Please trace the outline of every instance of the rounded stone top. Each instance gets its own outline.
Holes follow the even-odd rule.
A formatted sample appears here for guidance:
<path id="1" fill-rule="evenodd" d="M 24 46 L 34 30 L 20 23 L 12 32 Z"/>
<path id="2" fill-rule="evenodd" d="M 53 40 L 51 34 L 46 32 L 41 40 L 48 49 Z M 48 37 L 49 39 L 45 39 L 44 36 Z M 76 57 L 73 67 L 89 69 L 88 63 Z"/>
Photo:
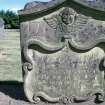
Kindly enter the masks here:
<path id="1" fill-rule="evenodd" d="M 35 1 L 27 3 L 24 8 L 25 9 L 38 8 L 36 9 L 41 8 L 47 8 L 55 5 L 63 2 L 63 1 L 67 1 L 65 0 L 52 0 L 48 2 Z"/>
<path id="2" fill-rule="evenodd" d="M 78 3 L 82 5 L 86 6 L 90 8 L 92 8 L 96 10 L 105 11 L 105 0 L 52 0 L 48 2 L 42 2 L 36 1 L 30 2 L 25 5 L 24 9 L 19 11 L 19 15 L 23 15 L 26 14 L 24 15 L 38 12 L 45 10 L 55 7 L 56 7 L 64 2 L 68 1 L 66 2 L 72 2 L 72 1 L 76 3 Z"/>
<path id="3" fill-rule="evenodd" d="M 18 12 L 20 16 L 21 15 L 28 14 L 41 11 L 54 7 L 56 7 L 56 6 L 61 4 L 67 0 L 52 0 L 48 2 L 44 2 L 36 1 L 30 2 L 26 4 L 23 10 L 21 10 Z"/>
<path id="4" fill-rule="evenodd" d="M 26 9 L 37 8 L 42 8 L 46 6 L 47 2 L 43 2 L 36 1 L 28 3 L 27 3 L 24 8 L 26 11 Z"/>
<path id="5" fill-rule="evenodd" d="M 76 2 L 81 3 L 79 4 L 85 5 L 92 8 L 97 9 L 104 11 L 105 11 L 105 0 L 73 0 Z M 50 2 L 46 2 L 34 1 L 26 4 L 24 8 L 25 9 L 38 8 L 43 8 L 51 6 L 50 5 L 54 6 L 52 5 L 60 2 L 65 1 L 67 0 L 51 0 Z"/>

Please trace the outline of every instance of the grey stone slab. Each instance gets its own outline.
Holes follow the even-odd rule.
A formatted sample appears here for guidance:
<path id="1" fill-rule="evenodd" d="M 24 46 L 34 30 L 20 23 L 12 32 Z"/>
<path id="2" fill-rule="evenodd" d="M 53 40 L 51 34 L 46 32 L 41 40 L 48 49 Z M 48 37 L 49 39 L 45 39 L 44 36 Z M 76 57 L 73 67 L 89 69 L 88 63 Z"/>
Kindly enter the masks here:
<path id="1" fill-rule="evenodd" d="M 4 21 L 1 17 L 0 19 L 0 29 L 3 28 L 4 28 Z"/>
<path id="2" fill-rule="evenodd" d="M 105 63 L 105 18 L 99 16 L 104 16 L 103 12 L 95 11 L 91 9 L 85 7 L 78 4 L 73 1 L 63 1 L 56 0 L 56 5 L 52 5 L 52 9 L 48 7 L 44 9 L 43 6 L 41 7 L 40 5 L 47 5 L 39 2 L 32 7 L 27 5 L 23 10 L 19 12 L 21 24 L 21 43 L 22 59 L 22 63 L 24 82 L 24 88 L 25 94 L 29 101 L 33 103 L 48 102 L 48 104 L 52 103 L 57 104 L 65 104 L 67 105 L 72 104 L 76 105 L 77 103 L 82 105 L 87 104 L 91 104 L 95 105 L 94 101 L 101 102 L 105 102 L 105 79 L 104 77 Z M 57 1 L 61 2 L 59 3 L 61 4 L 57 3 Z"/>
<path id="3" fill-rule="evenodd" d="M 104 11 L 105 11 L 105 0 L 73 0 L 81 4 L 89 7 L 97 10 Z"/>
<path id="4" fill-rule="evenodd" d="M 25 95 L 21 93 L 23 93 L 22 87 L 19 85 L 0 85 L 0 105 L 62 105 L 64 104 L 59 104 L 49 103 L 45 103 L 41 102 L 38 104 L 33 104 L 29 102 L 26 102 L 28 101 L 24 98 L 24 96 Z M 75 103 L 69 104 L 67 105 L 97 105 L 96 103 L 89 101 L 88 102 L 82 103 L 77 103 L 73 104 Z M 23 98 L 20 99 L 22 100 L 20 100 L 15 97 L 23 97 Z M 100 103 L 99 105 L 105 105 L 105 103 Z M 5 88 L 3 92 L 1 88 L 3 88 L 4 87 Z M 18 92 L 19 90 L 21 94 L 19 96 Z M 11 91 L 9 90 L 14 90 L 15 87 L 15 91 Z M 15 93 L 17 95 L 15 96 L 14 95 Z M 12 95 L 10 94 L 11 92 L 12 94 Z"/>
<path id="5" fill-rule="evenodd" d="M 26 14 L 37 12 L 38 12 L 51 8 L 55 7 L 63 3 L 65 0 L 52 0 L 49 2 L 42 2 L 38 1 L 40 2 L 35 1 L 27 3 L 24 7 L 24 9 L 20 10 L 19 13 L 20 14 L 22 15 L 23 13 L 23 15 Z M 33 9 L 32 10 L 32 8 L 33 8 Z"/>
<path id="6" fill-rule="evenodd" d="M 0 39 L 4 37 L 5 36 L 4 27 L 4 21 L 1 17 L 0 20 Z"/>
<path id="7" fill-rule="evenodd" d="M 49 2 L 45 2 L 37 1 L 39 2 L 35 1 L 27 3 L 24 7 L 25 8 L 21 10 L 20 9 L 19 14 L 23 15 L 26 14 L 24 15 L 36 12 L 42 12 L 44 9 L 44 11 L 50 9 L 51 9 L 60 5 L 67 1 L 68 0 L 52 0 Z M 105 1 L 103 0 L 70 0 L 74 2 L 74 3 L 78 3 L 84 6 L 88 6 L 87 7 L 102 11 L 105 11 Z"/>

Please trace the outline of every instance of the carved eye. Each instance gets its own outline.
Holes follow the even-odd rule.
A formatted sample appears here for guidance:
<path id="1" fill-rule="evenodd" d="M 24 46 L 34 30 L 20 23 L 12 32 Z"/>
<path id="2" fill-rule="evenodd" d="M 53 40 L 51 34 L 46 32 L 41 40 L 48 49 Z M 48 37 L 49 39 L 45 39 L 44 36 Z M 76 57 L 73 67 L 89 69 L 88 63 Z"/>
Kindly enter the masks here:
<path id="1" fill-rule="evenodd" d="M 67 9 L 63 10 L 63 11 L 61 15 L 62 22 L 67 25 L 72 24 L 74 22 L 75 16 L 75 12 L 71 10 Z"/>

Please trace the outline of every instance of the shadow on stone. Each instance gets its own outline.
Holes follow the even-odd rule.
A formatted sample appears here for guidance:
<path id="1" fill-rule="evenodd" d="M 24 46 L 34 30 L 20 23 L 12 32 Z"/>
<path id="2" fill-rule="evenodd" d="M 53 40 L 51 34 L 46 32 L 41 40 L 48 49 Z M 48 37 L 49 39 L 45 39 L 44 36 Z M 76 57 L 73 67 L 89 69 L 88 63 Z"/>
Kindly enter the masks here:
<path id="1" fill-rule="evenodd" d="M 104 96 L 100 93 L 96 93 L 96 95 L 95 93 L 96 97 L 94 101 L 96 104 L 100 104 L 104 102 Z"/>
<path id="2" fill-rule="evenodd" d="M 3 93 L 11 98 L 15 99 L 16 100 L 28 101 L 25 96 L 23 88 L 23 83 L 22 82 L 14 81 L 2 81 L 4 82 L 0 82 L 0 92 Z"/>

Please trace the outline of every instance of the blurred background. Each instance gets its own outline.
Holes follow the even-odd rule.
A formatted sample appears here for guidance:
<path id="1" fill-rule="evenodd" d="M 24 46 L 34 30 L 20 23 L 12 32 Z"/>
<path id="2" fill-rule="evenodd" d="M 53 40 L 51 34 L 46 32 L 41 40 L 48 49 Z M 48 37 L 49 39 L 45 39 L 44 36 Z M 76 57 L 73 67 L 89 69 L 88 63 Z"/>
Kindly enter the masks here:
<path id="1" fill-rule="evenodd" d="M 23 82 L 22 73 L 21 57 L 20 40 L 20 30 L 19 19 L 17 11 L 24 8 L 25 4 L 29 2 L 33 2 L 35 0 L 0 0 L 0 84 L 1 82 L 5 83 L 3 82 L 14 83 Z M 39 0 L 42 2 L 46 2 L 48 0 Z"/>
<path id="2" fill-rule="evenodd" d="M 24 8 L 25 4 L 29 2 L 36 1 L 46 2 L 49 0 L 0 0 L 0 16 L 4 21 L 4 27 L 7 29 L 19 29 L 19 23 L 17 11 Z"/>

